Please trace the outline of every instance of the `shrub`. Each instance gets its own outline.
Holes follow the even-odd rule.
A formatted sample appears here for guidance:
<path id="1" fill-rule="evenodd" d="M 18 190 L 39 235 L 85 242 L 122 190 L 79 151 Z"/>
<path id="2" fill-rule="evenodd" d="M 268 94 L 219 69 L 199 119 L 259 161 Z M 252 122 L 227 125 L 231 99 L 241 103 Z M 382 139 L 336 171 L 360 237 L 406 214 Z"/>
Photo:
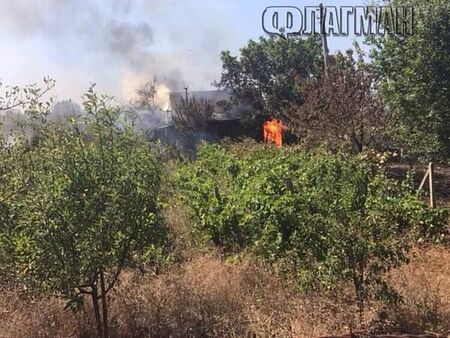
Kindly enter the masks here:
<path id="1" fill-rule="evenodd" d="M 298 283 L 302 286 L 312 286 L 319 283 L 331 289 L 338 280 L 349 281 L 354 287 L 356 301 L 362 316 L 365 301 L 371 297 L 391 296 L 382 276 L 385 272 L 407 260 L 407 253 L 413 237 L 429 235 L 428 230 L 441 227 L 446 214 L 440 210 L 428 210 L 425 204 L 409 189 L 408 185 L 387 178 L 378 167 L 361 158 L 344 154 L 319 153 L 315 154 L 295 148 L 275 149 L 257 145 L 245 152 L 235 148 L 216 145 L 205 145 L 200 147 L 197 162 L 182 164 L 176 177 L 181 199 L 185 201 L 191 218 L 193 236 L 204 242 L 212 242 L 226 253 L 237 253 L 248 249 L 269 262 L 283 261 L 296 271 Z"/>
<path id="2" fill-rule="evenodd" d="M 364 54 L 356 43 L 357 59 L 353 55 L 353 50 L 349 49 L 345 55 L 339 52 L 333 56 L 333 61 L 328 70 L 328 75 L 322 79 L 310 78 L 297 79 L 299 87 L 305 92 L 305 101 L 301 104 L 291 103 L 283 112 L 282 117 L 288 127 L 298 138 L 305 145 L 314 147 L 319 145 L 328 147 L 330 149 L 343 149 L 361 152 L 367 148 L 380 147 L 386 140 L 385 130 L 386 126 L 386 118 L 383 105 L 377 94 L 373 89 L 374 77 L 364 62 Z"/>
<path id="3" fill-rule="evenodd" d="M 12 154 L 23 154 L 14 164 L 14 176 L 10 179 L 26 189 L 19 190 L 8 202 L 10 213 L 16 215 L 16 219 L 7 218 L 6 226 L 0 229 L 0 240 L 13 249 L 16 275 L 21 282 L 30 289 L 60 296 L 68 300 L 71 307 L 79 307 L 85 293 L 91 297 L 100 337 L 107 337 L 107 294 L 114 286 L 126 262 L 137 252 L 145 252 L 150 255 L 160 253 L 165 245 L 165 228 L 159 215 L 160 204 L 158 199 L 162 167 L 157 154 L 150 146 L 144 137 L 134 131 L 119 109 L 111 106 L 106 98 L 98 96 L 91 88 L 85 96 L 85 116 L 73 120 L 70 126 L 45 123 L 36 126 L 32 144 L 18 144 L 11 149 Z M 100 320 L 99 300 L 102 300 L 102 320 Z"/>

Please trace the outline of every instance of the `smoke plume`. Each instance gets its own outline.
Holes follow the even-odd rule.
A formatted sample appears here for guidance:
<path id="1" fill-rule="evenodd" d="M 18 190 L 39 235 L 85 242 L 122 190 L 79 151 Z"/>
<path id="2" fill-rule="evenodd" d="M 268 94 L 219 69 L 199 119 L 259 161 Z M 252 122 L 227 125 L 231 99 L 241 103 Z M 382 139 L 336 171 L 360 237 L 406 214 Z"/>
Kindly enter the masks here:
<path id="1" fill-rule="evenodd" d="M 212 87 L 211 83 L 219 78 L 221 68 L 219 56 L 221 50 L 231 48 L 240 42 L 233 39 L 233 24 L 227 21 L 214 2 L 203 0 L 180 1 L 176 0 L 43 0 L 36 2 L 25 0 L 6 1 L 0 13 L 0 36 L 9 47 L 4 51 L 5 64 L 13 63 L 15 67 L 0 67 L 1 81 L 12 84 L 22 84 L 39 81 L 43 75 L 49 75 L 57 80 L 57 86 L 54 91 L 60 100 L 69 98 L 79 102 L 82 93 L 93 83 L 97 83 L 97 89 L 125 101 L 132 98 L 136 89 L 145 82 L 156 81 L 161 97 L 167 90 L 178 91 L 187 86 L 192 90 L 204 90 Z"/>

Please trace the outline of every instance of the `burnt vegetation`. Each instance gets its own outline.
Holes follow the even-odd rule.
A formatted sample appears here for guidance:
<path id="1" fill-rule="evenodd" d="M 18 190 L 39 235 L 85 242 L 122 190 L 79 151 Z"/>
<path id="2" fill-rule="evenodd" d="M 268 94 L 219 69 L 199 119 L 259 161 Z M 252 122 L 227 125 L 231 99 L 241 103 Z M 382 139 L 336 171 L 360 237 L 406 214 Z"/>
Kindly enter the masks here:
<path id="1" fill-rule="evenodd" d="M 172 119 L 174 126 L 184 131 L 193 132 L 207 132 L 213 118 L 214 110 L 214 105 L 208 100 L 203 98 L 189 97 L 184 98 L 182 96 L 181 99 L 174 108 Z"/>
<path id="2" fill-rule="evenodd" d="M 382 101 L 374 87 L 374 77 L 363 60 L 364 56 L 360 51 L 357 60 L 354 59 L 353 50 L 349 50 L 345 56 L 338 52 L 333 58 L 333 63 L 328 71 L 328 76 L 318 79 L 312 78 L 299 81 L 298 85 L 305 94 L 303 105 L 293 104 L 285 109 L 282 115 L 293 132 L 303 144 L 315 147 L 325 145 L 331 149 L 338 149 L 347 148 L 355 152 L 361 152 L 368 148 L 381 148 L 386 140 L 385 134 L 387 117 Z"/>

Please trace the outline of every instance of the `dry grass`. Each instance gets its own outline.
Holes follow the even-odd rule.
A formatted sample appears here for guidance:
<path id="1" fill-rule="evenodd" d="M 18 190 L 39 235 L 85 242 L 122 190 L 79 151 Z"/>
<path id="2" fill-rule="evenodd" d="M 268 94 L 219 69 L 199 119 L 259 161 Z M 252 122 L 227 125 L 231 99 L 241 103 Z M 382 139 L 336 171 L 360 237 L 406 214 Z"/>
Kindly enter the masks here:
<path id="1" fill-rule="evenodd" d="M 443 332 L 450 329 L 450 250 L 443 247 L 436 246 L 427 249 L 417 250 L 414 252 L 414 256 L 410 264 L 404 266 L 392 272 L 390 278 L 392 286 L 399 292 L 404 301 L 394 310 L 389 313 L 389 319 L 398 331 L 416 333 L 427 331 L 439 332 Z"/>
<path id="2" fill-rule="evenodd" d="M 164 273 L 157 276 L 146 276 L 134 271 L 129 271 L 124 274 L 118 287 L 111 296 L 110 311 L 112 332 L 114 337 L 270 337 L 309 337 L 325 332 L 327 328 L 342 329 L 335 316 L 329 316 L 333 312 L 339 312 L 335 306 L 310 299 L 300 297 L 289 282 L 278 277 L 273 273 L 249 261 L 228 265 L 216 257 L 201 255 L 180 266 L 171 268 Z M 85 337 L 94 336 L 88 308 L 76 315 L 63 310 L 65 304 L 54 299 L 45 299 L 34 301 L 14 298 L 14 293 L 10 292 L 2 297 L 5 308 L 0 318 L 0 337 Z"/>
<path id="3" fill-rule="evenodd" d="M 331 333 L 346 332 L 353 322 L 354 315 L 351 307 L 347 307 L 344 296 L 318 294 L 302 295 L 296 292 L 291 282 L 249 260 L 229 265 L 216 256 L 199 255 L 180 265 L 174 265 L 158 276 L 142 275 L 135 271 L 128 271 L 123 275 L 120 284 L 111 296 L 110 309 L 112 337 L 312 337 Z M 425 330 L 442 331 L 450 327 L 450 251 L 443 248 L 433 248 L 416 252 L 416 256 L 410 264 L 391 273 L 390 278 L 394 287 L 404 298 L 404 303 L 392 308 L 374 308 L 372 324 L 389 331 L 421 332 Z M 18 292 L 10 290 L 0 295 L 0 337 L 94 337 L 89 307 L 76 315 L 64 310 L 64 303 L 56 299 L 42 299 L 33 301 L 17 296 Z"/>
<path id="4" fill-rule="evenodd" d="M 22 295 L 20 291 L 12 288 L 8 289 L 5 288 L 0 291 L 0 338 L 27 337 L 39 338 L 62 337 L 80 337 L 84 327 L 88 326 L 78 321 L 82 320 L 82 316 L 76 316 L 72 313 L 64 310 L 64 302 L 55 298 L 44 298 L 36 300 L 29 299 Z"/>
<path id="5" fill-rule="evenodd" d="M 165 217 L 172 229 L 175 257 L 172 264 L 156 275 L 149 273 L 142 275 L 138 269 L 125 271 L 118 286 L 110 295 L 111 338 L 171 337 L 310 337 L 347 332 L 355 325 L 357 315 L 351 304 L 351 292 L 345 286 L 333 293 L 316 292 L 305 295 L 295 291 L 294 283 L 290 280 L 248 258 L 229 265 L 211 250 L 198 249 L 190 241 L 184 214 L 173 205 Z M 414 258 L 410 264 L 390 273 L 389 277 L 392 285 L 403 297 L 404 302 L 389 308 L 374 303 L 368 311 L 367 323 L 374 331 L 393 332 L 403 332 L 444 331 L 450 328 L 450 250 L 438 246 L 427 249 L 416 250 Z M 4 287 L 0 294 L 0 338 L 82 338 L 95 337 L 89 299 L 81 312 L 74 314 L 64 308 L 64 302 L 54 298 L 29 299 L 16 289 Z"/>

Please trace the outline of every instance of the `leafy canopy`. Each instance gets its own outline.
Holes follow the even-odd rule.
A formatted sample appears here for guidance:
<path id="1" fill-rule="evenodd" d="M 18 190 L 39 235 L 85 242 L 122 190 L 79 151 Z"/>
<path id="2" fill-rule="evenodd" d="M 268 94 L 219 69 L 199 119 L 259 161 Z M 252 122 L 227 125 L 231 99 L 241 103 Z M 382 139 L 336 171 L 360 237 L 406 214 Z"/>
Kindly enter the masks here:
<path id="1" fill-rule="evenodd" d="M 99 277 L 104 276 L 105 287 L 99 297 L 103 297 L 114 285 L 125 263 L 136 252 L 156 253 L 164 248 L 166 231 L 159 216 L 158 194 L 161 177 L 161 164 L 157 153 L 147 142 L 144 137 L 133 130 L 131 121 L 127 121 L 119 109 L 110 105 L 107 98 L 96 94 L 91 87 L 84 98 L 85 115 L 73 119 L 69 125 L 59 125 L 48 122 L 36 126 L 31 143 L 25 138 L 10 149 L 12 153 L 22 154 L 13 167 L 15 174 L 11 179 L 27 187 L 8 201 L 9 208 L 16 216 L 8 225 L 9 233 L 4 237 L 14 250 L 15 264 L 17 275 L 28 287 L 64 296 L 75 305 L 81 299 L 80 294 L 87 293 L 97 297 Z"/>
<path id="2" fill-rule="evenodd" d="M 273 37 L 267 38 L 262 37 L 257 41 L 251 40 L 246 46 L 240 49 L 239 56 L 232 56 L 230 51 L 223 51 L 221 57 L 223 69 L 221 79 L 217 85 L 230 90 L 234 93 L 236 100 L 252 106 L 257 115 L 271 115 L 279 111 L 286 103 L 291 102 L 299 103 L 303 102 L 303 94 L 298 86 L 297 77 L 308 78 L 312 76 L 319 77 L 322 69 L 321 48 L 316 36 L 306 39 L 298 37 L 278 38 Z"/>
<path id="3" fill-rule="evenodd" d="M 379 81 L 379 90 L 391 112 L 391 119 L 390 124 L 392 136 L 402 143 L 408 146 L 409 150 L 415 152 L 428 152 L 432 155 L 447 157 L 450 153 L 450 60 L 448 56 L 450 52 L 450 2 L 442 0 L 390 0 L 385 5 L 401 6 L 405 5 L 414 6 L 414 26 L 412 35 L 389 35 L 374 37 L 368 40 L 374 48 L 372 55 L 374 62 L 374 68 L 377 73 Z"/>

